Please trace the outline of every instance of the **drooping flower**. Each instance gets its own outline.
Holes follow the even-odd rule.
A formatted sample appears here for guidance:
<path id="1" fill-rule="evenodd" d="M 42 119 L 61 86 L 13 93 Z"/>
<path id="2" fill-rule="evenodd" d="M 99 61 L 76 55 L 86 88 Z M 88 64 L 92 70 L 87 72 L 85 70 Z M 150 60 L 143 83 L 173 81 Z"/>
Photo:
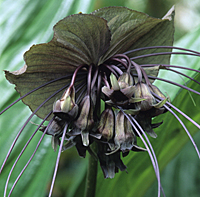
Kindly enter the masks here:
<path id="1" fill-rule="evenodd" d="M 12 72 L 6 71 L 6 78 L 12 83 L 16 85 L 16 89 L 20 94 L 23 101 L 33 112 L 32 116 L 36 115 L 44 120 L 35 131 L 40 130 L 45 134 L 52 135 L 52 144 L 54 151 L 59 144 L 59 159 L 61 151 L 75 146 L 80 156 L 85 157 L 87 151 L 98 158 L 105 178 L 112 178 L 119 170 L 124 171 L 126 168 L 119 155 L 127 156 L 130 151 L 148 151 L 154 167 L 160 188 L 159 173 L 157 162 L 145 132 L 155 139 L 157 135 L 152 129 L 159 127 L 162 123 L 152 123 L 153 118 L 169 111 L 181 122 L 172 110 L 172 108 L 180 112 L 169 102 L 169 98 L 156 86 L 152 84 L 158 77 L 159 70 L 170 67 L 169 61 L 172 50 L 174 28 L 173 23 L 174 13 L 173 9 L 162 19 L 152 18 L 145 14 L 122 7 L 110 7 L 98 10 L 90 14 L 77 14 L 66 17 L 57 23 L 54 27 L 54 37 L 49 43 L 34 45 L 24 54 L 25 66 L 18 71 Z M 89 146 L 93 143 L 97 143 L 97 153 L 93 153 Z M 141 139 L 146 148 L 137 146 L 137 136 Z M 168 82 L 199 94 L 183 85 L 176 84 L 168 80 Z M 180 114 L 184 116 L 199 128 L 200 126 L 182 113 Z M 101 102 L 105 103 L 105 109 L 101 110 Z M 49 121 L 48 127 L 43 125 L 44 121 Z M 193 55 L 199 56 L 198 52 L 192 52 Z M 1 170 L 2 170 L 8 158 L 6 158 Z M 183 126 L 189 136 L 187 129 Z"/>

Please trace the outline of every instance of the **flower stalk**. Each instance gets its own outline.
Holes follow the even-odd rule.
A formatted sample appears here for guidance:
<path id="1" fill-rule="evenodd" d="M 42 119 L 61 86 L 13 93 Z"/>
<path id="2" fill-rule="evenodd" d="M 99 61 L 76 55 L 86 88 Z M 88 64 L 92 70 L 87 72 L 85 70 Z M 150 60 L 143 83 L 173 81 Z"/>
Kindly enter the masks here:
<path id="1" fill-rule="evenodd" d="M 95 196 L 97 181 L 97 176 L 98 164 L 98 160 L 94 157 L 91 155 L 89 155 L 88 164 L 88 166 L 85 185 L 85 192 L 84 197 L 93 197 Z M 97 145 L 98 144 L 94 143 L 92 145 L 92 151 L 96 153 L 97 151 Z"/>

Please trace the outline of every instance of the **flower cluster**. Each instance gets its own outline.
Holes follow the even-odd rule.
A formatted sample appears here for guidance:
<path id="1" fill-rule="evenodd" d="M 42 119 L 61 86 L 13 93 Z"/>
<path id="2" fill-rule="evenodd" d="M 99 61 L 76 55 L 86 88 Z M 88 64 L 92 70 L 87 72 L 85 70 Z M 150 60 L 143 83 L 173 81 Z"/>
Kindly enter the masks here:
<path id="1" fill-rule="evenodd" d="M 80 156 L 85 157 L 87 151 L 99 160 L 105 178 L 113 178 L 119 170 L 124 171 L 126 167 L 121 159 L 121 154 L 124 158 L 131 152 L 148 151 L 158 178 L 156 159 L 151 154 L 149 146 L 145 143 L 144 138 L 148 139 L 145 133 L 154 138 L 158 136 L 152 129 L 159 127 L 162 122 L 152 124 L 152 119 L 168 111 L 175 115 L 171 108 L 176 109 L 170 102 L 168 96 L 164 95 L 157 86 L 153 85 L 154 80 L 158 78 L 159 69 L 168 69 L 170 56 L 174 47 L 171 47 L 173 39 L 173 9 L 162 19 L 156 19 L 130 9 L 119 7 L 111 7 L 98 10 L 90 14 L 77 14 L 66 17 L 54 26 L 54 37 L 49 43 L 45 44 L 34 45 L 25 53 L 24 57 L 26 64 L 23 68 L 16 72 L 6 72 L 7 79 L 16 85 L 16 89 L 21 95 L 20 99 L 29 106 L 33 113 L 31 117 L 35 114 L 44 120 L 35 131 L 40 130 L 45 134 L 52 135 L 52 146 L 55 151 L 60 145 L 60 152 L 75 146 Z M 144 148 L 137 145 L 138 136 L 145 144 Z M 97 152 L 93 151 L 90 144 L 96 144 Z M 191 120 L 185 114 L 181 113 L 199 128 L 198 124 Z M 182 85 L 172 83 L 188 90 L 193 91 Z M 44 121 L 49 121 L 48 126 L 43 125 Z M 199 56 L 198 52 L 192 52 L 193 55 Z M 144 49 L 147 53 L 143 53 Z"/>
<path id="2" fill-rule="evenodd" d="M 131 124 L 126 116 L 128 115 L 139 123 L 143 130 L 155 139 L 156 135 L 152 129 L 157 127 L 162 123 L 152 124 L 151 122 L 152 118 L 161 114 L 166 111 L 163 106 L 167 99 L 156 86 L 151 84 L 143 68 L 135 63 L 132 63 L 128 57 L 122 54 L 116 65 L 113 64 L 112 58 L 105 63 L 98 65 L 89 65 L 79 66 L 74 73 L 70 84 L 64 92 L 61 98 L 54 103 L 53 108 L 53 121 L 49 124 L 48 128 L 43 126 L 41 130 L 46 130 L 46 134 L 52 135 L 52 145 L 55 150 L 60 143 L 60 137 L 62 136 L 64 128 L 67 125 L 68 130 L 65 136 L 66 143 L 61 148 L 65 150 L 75 145 L 81 157 L 85 157 L 86 153 L 92 143 L 96 142 L 100 148 L 97 155 L 104 173 L 105 178 L 114 178 L 115 171 L 127 169 L 120 159 L 120 151 L 124 156 L 128 155 L 129 151 L 145 151 L 145 149 L 138 146 L 137 144 L 138 128 Z M 86 80 L 84 85 L 85 91 L 79 94 L 80 99 L 77 98 L 75 87 L 76 86 L 75 79 L 79 72 L 82 68 L 86 69 L 85 76 Z M 132 75 L 131 69 L 137 68 L 138 73 L 136 79 Z M 105 103 L 105 108 L 101 114 L 101 101 Z M 159 96 L 163 99 L 158 102 L 153 94 Z M 111 70 L 108 68 L 112 65 L 116 66 Z M 109 166 L 112 161 L 113 165 Z M 143 82 L 143 77 L 146 80 Z"/>

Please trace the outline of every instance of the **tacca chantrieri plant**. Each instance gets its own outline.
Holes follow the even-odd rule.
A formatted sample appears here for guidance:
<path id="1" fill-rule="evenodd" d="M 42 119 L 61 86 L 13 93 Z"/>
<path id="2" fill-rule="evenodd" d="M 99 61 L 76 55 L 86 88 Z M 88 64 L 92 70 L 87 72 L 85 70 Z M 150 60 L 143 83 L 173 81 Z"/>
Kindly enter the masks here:
<path id="1" fill-rule="evenodd" d="M 14 72 L 6 71 L 6 78 L 12 83 L 16 85 L 16 89 L 22 97 L 1 112 L 1 114 L 21 99 L 33 112 L 19 132 L 2 166 L 2 170 L 16 142 L 24 128 L 35 114 L 43 120 L 36 130 L 33 135 L 39 130 L 43 132 L 42 140 L 45 134 L 52 136 L 52 146 L 54 150 L 60 145 L 55 172 L 49 197 L 51 195 L 61 152 L 75 145 L 80 157 L 86 157 L 86 150 L 99 161 L 105 178 L 113 178 L 119 170 L 124 171 L 126 167 L 120 158 L 128 155 L 130 151 L 148 151 L 158 180 L 158 196 L 161 188 L 159 170 L 156 158 L 151 145 L 145 133 L 154 138 L 158 137 L 153 129 L 159 127 L 163 122 L 152 124 L 152 118 L 169 111 L 177 118 L 191 139 L 199 155 L 198 149 L 184 124 L 172 110 L 175 110 L 185 117 L 200 129 L 199 125 L 170 103 L 167 93 L 161 91 L 153 83 L 155 79 L 162 80 L 198 94 L 200 93 L 187 87 L 166 79 L 158 78 L 159 69 L 173 70 L 169 67 L 176 67 L 169 64 L 170 54 L 182 54 L 200 56 L 198 52 L 175 47 L 172 47 L 174 30 L 173 23 L 174 11 L 170 10 L 166 16 L 161 19 L 152 18 L 145 14 L 122 7 L 108 7 L 96 11 L 90 14 L 77 14 L 66 17 L 57 23 L 54 27 L 54 36 L 50 43 L 34 45 L 24 54 L 25 66 L 19 70 Z M 17 162 L 25 149 L 27 144 L 15 162 L 9 174 L 5 188 L 5 197 L 10 176 Z M 137 142 L 138 136 L 142 141 L 145 147 L 138 147 Z M 96 143 L 97 151 L 92 151 L 90 144 Z M 8 196 L 10 196 L 21 174 L 16 180 Z M 173 48 L 179 49 L 186 52 L 172 52 Z M 197 70 L 179 66 L 179 68 L 200 72 Z M 44 121 L 49 121 L 48 125 L 44 126 Z"/>

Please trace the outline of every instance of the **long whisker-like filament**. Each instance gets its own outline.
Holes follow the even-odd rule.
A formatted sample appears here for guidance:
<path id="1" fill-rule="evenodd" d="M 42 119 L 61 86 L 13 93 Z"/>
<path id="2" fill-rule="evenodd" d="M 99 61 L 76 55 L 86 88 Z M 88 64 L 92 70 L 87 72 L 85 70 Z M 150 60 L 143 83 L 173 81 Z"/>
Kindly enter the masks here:
<path id="1" fill-rule="evenodd" d="M 168 105 L 179 113 L 187 119 L 194 125 L 198 128 L 200 129 L 200 125 L 197 123 L 192 119 L 180 110 L 169 102 L 167 100 L 166 104 Z"/>
<path id="2" fill-rule="evenodd" d="M 114 65 L 110 65 L 111 69 L 112 68 L 120 74 L 118 75 L 122 75 L 123 73 L 123 71 L 118 67 Z"/>
<path id="3" fill-rule="evenodd" d="M 15 161 L 11 169 L 7 178 L 7 179 L 4 192 L 4 196 L 6 196 L 6 193 L 10 177 L 14 169 L 14 168 L 22 155 L 29 144 L 30 142 L 33 138 L 39 129 L 48 118 L 52 113 L 51 111 L 44 119 L 40 124 L 31 136 L 24 146 L 22 150 Z"/>
<path id="4" fill-rule="evenodd" d="M 27 96 L 36 91 L 54 82 L 64 79 L 71 77 L 73 75 L 68 75 L 61 77 L 50 81 L 34 89 L 22 96 L 18 99 L 8 106 L 3 110 L 0 112 L 0 116 L 2 114 L 15 104 Z"/>
<path id="5" fill-rule="evenodd" d="M 197 123 L 183 112 L 169 102 L 167 101 L 166 100 L 166 104 L 175 110 L 183 116 L 188 120 L 199 129 L 200 129 L 200 125 Z M 156 94 L 152 92 L 151 92 L 154 96 L 160 100 L 164 100 Z"/>
<path id="6" fill-rule="evenodd" d="M 145 139 L 146 139 L 151 151 L 154 158 L 155 164 L 156 169 L 157 167 L 157 171 L 154 172 L 157 172 L 158 186 L 158 188 L 162 190 L 163 196 L 165 197 L 165 195 L 161 184 L 160 177 L 160 173 L 159 166 L 157 161 L 157 157 L 156 156 L 153 148 L 145 132 L 140 125 L 136 120 L 136 119 L 131 116 L 132 119 L 137 126 L 145 137 Z"/>
<path id="7" fill-rule="evenodd" d="M 67 85 L 63 87 L 57 91 L 48 98 L 42 103 L 38 106 L 36 110 L 32 113 L 26 121 L 25 123 L 18 133 L 13 142 L 9 150 L 3 163 L 1 167 L 0 172 L 1 173 L 9 156 L 11 153 L 19 137 L 24 129 L 31 119 L 41 107 L 53 97 L 60 92 L 66 88 L 69 84 L 67 84 Z"/>
<path id="8" fill-rule="evenodd" d="M 51 183 L 51 187 L 49 193 L 49 197 L 51 197 L 53 190 L 55 180 L 57 172 L 60 159 L 61 151 L 62 153 L 62 148 L 64 141 L 68 126 L 68 124 L 66 124 L 64 128 L 62 137 L 60 145 L 58 154 L 55 167 L 53 178 Z"/>
<path id="9" fill-rule="evenodd" d="M 142 72 L 140 68 L 140 65 L 137 64 L 133 61 L 131 61 L 131 62 L 133 66 L 136 70 L 137 74 L 138 82 L 141 83 L 142 79 Z"/>
<path id="10" fill-rule="evenodd" d="M 137 133 L 145 146 L 148 152 L 153 165 L 154 169 L 158 182 L 158 197 L 160 196 L 160 189 L 162 188 L 160 180 L 160 176 L 158 164 L 157 159 L 155 155 L 155 153 L 152 147 L 150 142 L 149 142 L 148 138 L 145 133 L 138 123 L 136 123 L 137 121 L 131 116 L 125 113 L 121 107 L 119 107 L 119 108 L 127 118 L 130 122 L 134 129 Z M 146 142 L 139 131 L 138 131 L 137 127 L 133 124 L 133 120 L 135 122 L 137 126 L 139 125 L 139 128 L 147 141 L 147 143 Z M 164 193 L 163 195 L 165 196 Z M 146 144 L 148 143 L 148 145 Z M 150 145 L 150 149 L 149 147 Z"/>
<path id="11" fill-rule="evenodd" d="M 185 86 L 174 82 L 169 80 L 157 77 L 146 75 L 149 77 L 147 78 L 154 79 L 155 79 L 169 83 L 177 86 L 187 90 L 197 94 L 200 95 L 200 92 L 197 91 Z M 137 76 L 135 74 L 132 75 Z"/>
<path id="12" fill-rule="evenodd" d="M 155 56 L 164 55 L 187 55 L 196 56 L 200 56 L 199 52 L 198 54 L 194 53 L 179 52 L 159 52 L 161 53 L 156 53 L 148 54 L 137 56 L 130 58 L 132 60 L 138 59 L 142 58 Z"/>
<path id="13" fill-rule="evenodd" d="M 139 66 L 146 67 L 158 66 L 167 67 L 165 68 L 169 67 L 178 68 L 192 71 L 200 73 L 200 70 L 195 69 L 187 67 L 174 65 L 162 64 L 144 64 Z"/>
<path id="14" fill-rule="evenodd" d="M 86 91 L 87 88 L 85 87 L 84 82 L 76 92 L 80 92 L 79 95 L 76 100 L 76 103 L 79 103 L 81 100 L 83 96 L 85 91 Z"/>
<path id="15" fill-rule="evenodd" d="M 87 94 L 90 95 L 91 90 L 91 86 L 92 80 L 91 82 L 92 78 L 92 75 L 91 77 L 92 73 L 92 65 L 90 65 L 89 68 L 88 72 L 87 85 Z"/>
<path id="16" fill-rule="evenodd" d="M 123 61 L 120 59 L 112 57 L 111 60 L 114 61 L 115 61 L 122 65 L 127 69 L 128 69 L 128 65 Z M 129 59 L 129 61 L 130 61 L 130 60 Z"/>
<path id="17" fill-rule="evenodd" d="M 200 54 L 199 52 L 192 50 L 184 48 L 171 46 L 150 46 L 148 47 L 144 47 L 131 50 L 124 53 L 122 54 L 127 54 L 132 53 L 138 51 L 150 49 L 167 48 L 165 49 L 176 49 L 184 51 L 192 52 L 193 53 Z"/>
<path id="18" fill-rule="evenodd" d="M 24 172 L 25 170 L 28 166 L 33 158 L 41 143 L 47 131 L 53 120 L 53 117 L 49 122 L 49 123 L 43 133 L 33 153 L 28 161 L 18 176 L 15 181 L 9 193 L 8 197 L 10 197 L 11 194 L 17 183 Z M 4 197 L 6 197 L 5 195 Z"/>
<path id="19" fill-rule="evenodd" d="M 167 68 L 167 70 L 168 70 L 181 75 L 187 78 L 188 78 L 193 81 L 199 84 L 200 86 L 200 82 L 185 74 L 181 72 L 177 71 L 173 69 Z"/>
<path id="20" fill-rule="evenodd" d="M 192 143 L 194 147 L 195 148 L 199 158 L 200 160 L 200 153 L 196 144 L 194 141 L 194 140 L 191 135 L 190 133 L 184 124 L 181 120 L 176 114 L 177 113 L 174 113 L 165 103 L 164 107 L 172 114 L 173 114 L 173 115 L 180 123 L 186 132 Z"/>
<path id="21" fill-rule="evenodd" d="M 117 77 L 118 77 L 118 75 L 114 68 L 109 65 L 105 64 L 102 65 L 107 68 L 109 70 Z"/>

